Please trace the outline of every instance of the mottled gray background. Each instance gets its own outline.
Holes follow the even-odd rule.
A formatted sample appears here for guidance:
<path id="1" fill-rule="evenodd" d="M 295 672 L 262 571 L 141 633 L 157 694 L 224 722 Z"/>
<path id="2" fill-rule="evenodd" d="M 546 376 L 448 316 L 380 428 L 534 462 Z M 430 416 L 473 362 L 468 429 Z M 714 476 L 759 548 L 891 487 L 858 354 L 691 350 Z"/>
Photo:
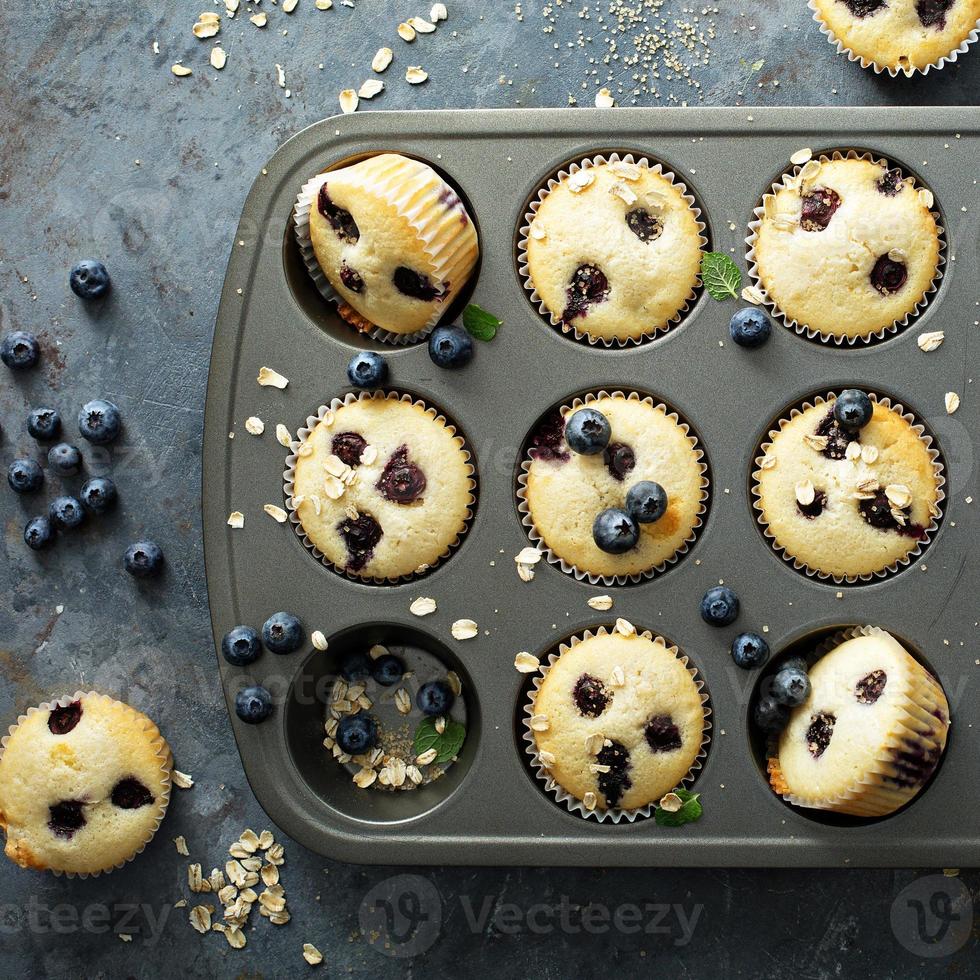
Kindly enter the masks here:
<path id="1" fill-rule="evenodd" d="M 122 494 L 120 510 L 37 557 L 22 545 L 22 526 L 39 504 L 2 491 L 4 530 L 0 568 L 0 718 L 6 726 L 25 706 L 79 685 L 112 692 L 154 715 L 197 786 L 177 794 L 161 833 L 138 861 L 100 880 L 68 881 L 0 865 L 0 973 L 7 976 L 280 976 L 309 969 L 300 957 L 304 940 L 322 949 L 331 976 L 455 975 L 470 964 L 501 977 L 660 973 L 676 976 L 934 976 L 976 973 L 978 942 L 960 919 L 931 950 L 918 947 L 909 925 L 889 926 L 922 902 L 927 930 L 940 928 L 948 897 L 962 914 L 980 885 L 977 872 L 921 882 L 895 900 L 926 871 L 709 871 L 494 869 L 420 870 L 421 879 L 384 883 L 399 870 L 336 865 L 286 841 L 285 885 L 293 921 L 277 930 L 255 914 L 245 950 L 232 951 L 218 933 L 200 937 L 171 903 L 190 896 L 172 838 L 182 833 L 205 870 L 224 861 L 224 846 L 244 828 L 272 826 L 248 790 L 226 719 L 209 628 L 199 517 L 200 442 L 209 348 L 222 275 L 246 191 L 263 163 L 287 136 L 337 110 L 337 91 L 365 80 L 374 50 L 389 43 L 398 56 L 375 108 L 565 106 L 570 94 L 586 105 L 609 78 L 621 104 L 630 104 L 635 68 L 603 63 L 607 2 L 552 4 L 550 19 L 539 2 L 449 3 L 450 19 L 407 51 L 393 27 L 429 4 L 363 0 L 322 13 L 306 0 L 289 16 L 265 0 L 271 23 L 262 31 L 248 24 L 246 8 L 220 32 L 229 62 L 220 74 L 206 67 L 211 43 L 194 39 L 190 26 L 209 3 L 0 0 L 0 330 L 35 330 L 44 348 L 43 365 L 23 376 L 0 370 L 0 461 L 33 449 L 23 424 L 29 405 L 54 405 L 71 421 L 83 400 L 100 395 L 119 403 L 126 420 L 125 438 L 108 452 L 87 453 L 89 470 L 113 473 Z M 848 105 L 975 104 L 980 90 L 980 54 L 916 82 L 876 77 L 839 58 L 818 32 L 802 0 L 725 4 L 706 16 L 702 4 L 664 0 L 661 15 L 713 30 L 710 59 L 692 72 L 700 87 L 664 67 L 656 90 L 635 96 L 636 104 Z M 67 268 L 82 255 L 103 259 L 114 277 L 113 297 L 101 307 L 85 307 L 67 290 Z M 120 569 L 125 544 L 144 534 L 162 543 L 168 562 L 164 580 L 139 587 Z M 377 885 L 391 888 L 395 927 L 386 951 L 377 931 L 358 929 L 361 900 Z M 413 89 L 400 77 L 405 64 L 423 64 L 432 78 Z M 415 938 L 401 944 L 402 912 L 421 925 Z M 586 929 L 573 907 L 603 906 Z M 194 76 L 176 80 L 168 69 L 181 58 Z M 638 932 L 629 904 L 638 905 L 649 932 Z M 290 95 L 276 85 L 275 63 L 283 66 Z"/>

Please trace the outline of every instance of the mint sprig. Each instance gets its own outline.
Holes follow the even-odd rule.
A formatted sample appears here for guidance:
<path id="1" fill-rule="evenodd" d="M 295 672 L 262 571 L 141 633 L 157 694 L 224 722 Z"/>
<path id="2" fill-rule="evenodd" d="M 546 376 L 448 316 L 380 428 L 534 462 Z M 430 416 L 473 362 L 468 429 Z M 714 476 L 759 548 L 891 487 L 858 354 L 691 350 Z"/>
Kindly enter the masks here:
<path id="1" fill-rule="evenodd" d="M 731 258 L 723 253 L 715 252 L 708 252 L 703 255 L 701 265 L 701 277 L 707 291 L 716 300 L 720 301 L 732 298 L 738 299 L 742 280 L 742 274 L 738 267 Z"/>
<path id="2" fill-rule="evenodd" d="M 435 726 L 436 718 L 426 717 L 418 726 L 414 735 L 413 752 L 416 757 L 433 748 L 437 751 L 434 763 L 445 763 L 457 756 L 464 742 L 466 733 L 465 728 L 462 724 L 447 717 L 444 730 L 440 735 Z"/>
<path id="3" fill-rule="evenodd" d="M 496 317 L 475 304 L 470 304 L 464 309 L 462 317 L 464 327 L 471 336 L 480 341 L 489 341 L 493 339 L 498 329 L 502 325 L 502 321 Z"/>
<path id="4" fill-rule="evenodd" d="M 655 822 L 658 826 L 667 827 L 677 827 L 688 823 L 697 821 L 702 816 L 703 808 L 699 800 L 699 795 L 684 789 L 678 788 L 672 792 L 682 800 L 682 807 L 673 813 L 658 806 L 655 811 Z"/>

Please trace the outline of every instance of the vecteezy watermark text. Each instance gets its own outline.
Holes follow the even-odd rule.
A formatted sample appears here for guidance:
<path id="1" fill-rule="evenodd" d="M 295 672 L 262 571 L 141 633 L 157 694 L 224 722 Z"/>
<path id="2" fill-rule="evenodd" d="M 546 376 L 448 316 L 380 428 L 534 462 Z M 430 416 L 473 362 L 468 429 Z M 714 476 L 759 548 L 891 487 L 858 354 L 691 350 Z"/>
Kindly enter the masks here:
<path id="1" fill-rule="evenodd" d="M 0 903 L 0 936 L 10 936 L 25 932 L 35 935 L 71 935 L 79 933 L 127 935 L 146 945 L 154 945 L 159 939 L 173 909 L 171 904 L 157 906 L 137 902 L 93 903 L 79 905 L 63 902 L 48 905 L 36 896 L 30 896 L 24 904 Z"/>

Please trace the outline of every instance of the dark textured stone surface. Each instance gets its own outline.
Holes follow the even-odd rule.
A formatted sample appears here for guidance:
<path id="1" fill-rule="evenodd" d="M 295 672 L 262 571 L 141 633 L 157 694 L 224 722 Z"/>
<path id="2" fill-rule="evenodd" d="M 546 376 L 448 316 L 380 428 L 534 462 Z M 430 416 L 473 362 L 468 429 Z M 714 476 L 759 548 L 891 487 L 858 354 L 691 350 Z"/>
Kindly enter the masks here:
<path id="1" fill-rule="evenodd" d="M 243 828 L 272 826 L 248 792 L 225 714 L 209 628 L 199 523 L 199 451 L 209 346 L 224 267 L 247 189 L 265 159 L 293 132 L 336 110 L 338 89 L 367 79 L 369 58 L 384 43 L 397 52 L 376 107 L 565 106 L 569 93 L 590 105 L 596 82 L 607 84 L 605 67 L 582 89 L 591 57 L 602 59 L 600 3 L 556 6 L 552 34 L 538 4 L 525 2 L 520 23 L 511 4 L 449 4 L 451 20 L 407 50 L 393 33 L 398 20 L 427 11 L 428 4 L 370 2 L 319 12 L 306 0 L 288 17 L 266 0 L 270 26 L 260 32 L 241 15 L 221 28 L 229 64 L 220 74 L 205 66 L 211 42 L 198 42 L 189 31 L 199 6 L 31 0 L 0 6 L 5 81 L 0 118 L 0 330 L 33 329 L 42 341 L 43 361 L 38 370 L 0 378 L 0 458 L 37 450 L 24 430 L 30 406 L 52 405 L 69 420 L 90 397 L 108 397 L 124 412 L 124 435 L 108 449 L 84 446 L 87 474 L 111 473 L 120 490 L 120 506 L 38 556 L 23 547 L 22 526 L 63 484 L 53 477 L 37 499 L 4 493 L 0 572 L 0 717 L 6 725 L 24 708 L 54 694 L 98 687 L 150 712 L 171 740 L 179 768 L 195 774 L 195 789 L 177 792 L 162 832 L 138 861 L 104 879 L 69 881 L 1 865 L 0 965 L 5 976 L 275 976 L 303 972 L 302 942 L 317 944 L 329 965 L 323 976 L 458 975 L 466 957 L 498 977 L 660 973 L 709 976 L 935 976 L 976 972 L 978 946 L 974 935 L 950 958 L 920 958 L 898 941 L 889 924 L 893 901 L 916 872 L 434 869 L 408 884 L 409 899 L 393 898 L 395 929 L 416 909 L 429 917 L 414 945 L 390 941 L 389 952 L 419 952 L 418 958 L 384 956 L 376 932 L 359 933 L 358 909 L 370 889 L 401 871 L 335 865 L 287 841 L 283 879 L 293 920 L 279 929 L 254 914 L 245 950 L 232 951 L 220 935 L 199 936 L 186 922 L 186 863 L 223 866 L 226 846 Z M 916 82 L 876 77 L 834 55 L 802 3 L 768 1 L 717 15 L 711 64 L 697 71 L 703 104 L 972 104 L 980 92 L 980 55 Z M 113 294 L 101 304 L 84 305 L 68 291 L 68 269 L 82 256 L 102 259 L 113 277 Z M 159 541 L 168 559 L 162 579 L 137 583 L 121 569 L 126 545 L 145 536 Z M 638 926 L 627 910 L 612 927 L 574 911 L 592 903 L 609 909 L 669 902 L 667 915 L 648 910 Z M 698 103 L 698 92 L 663 68 L 659 101 L 642 94 L 636 104 Z M 401 80 L 406 64 L 424 64 L 432 80 L 414 89 Z M 195 69 L 193 77 L 175 80 L 168 67 L 179 58 Z M 674 905 L 696 928 L 686 946 Z M 275 63 L 284 65 L 290 98 L 275 83 Z M 185 835 L 192 858 L 179 858 L 171 842 Z M 634 69 L 614 63 L 614 77 L 630 85 Z M 665 12 L 687 20 L 683 3 L 666 0 Z M 959 879 L 976 892 L 978 877 L 972 872 Z"/>

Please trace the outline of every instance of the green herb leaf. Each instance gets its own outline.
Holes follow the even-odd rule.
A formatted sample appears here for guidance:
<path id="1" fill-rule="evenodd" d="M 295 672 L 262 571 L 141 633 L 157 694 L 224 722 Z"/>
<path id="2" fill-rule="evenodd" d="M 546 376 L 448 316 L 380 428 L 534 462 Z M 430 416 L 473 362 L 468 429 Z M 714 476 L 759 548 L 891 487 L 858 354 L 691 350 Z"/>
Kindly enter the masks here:
<path id="1" fill-rule="evenodd" d="M 464 309 L 462 318 L 464 327 L 471 336 L 478 340 L 489 341 L 493 339 L 498 328 L 502 325 L 502 321 L 475 304 L 470 304 Z"/>
<path id="2" fill-rule="evenodd" d="M 702 256 L 701 271 L 701 277 L 707 291 L 714 299 L 719 301 L 731 298 L 738 298 L 742 280 L 742 274 L 738 267 L 731 258 L 723 253 L 715 252 L 707 252 Z"/>
<path id="3" fill-rule="evenodd" d="M 669 812 L 658 806 L 655 811 L 655 821 L 658 826 L 667 827 L 675 827 L 696 821 L 702 816 L 703 808 L 698 799 L 699 795 L 680 788 L 673 791 L 683 802 L 682 807 L 675 812 Z"/>
<path id="4" fill-rule="evenodd" d="M 434 763 L 445 763 L 457 756 L 464 742 L 466 731 L 462 724 L 450 718 L 446 718 L 446 725 L 442 734 L 437 732 L 435 726 L 436 719 L 432 717 L 426 717 L 418 726 L 414 736 L 413 751 L 416 757 L 434 747 L 437 753 Z"/>

